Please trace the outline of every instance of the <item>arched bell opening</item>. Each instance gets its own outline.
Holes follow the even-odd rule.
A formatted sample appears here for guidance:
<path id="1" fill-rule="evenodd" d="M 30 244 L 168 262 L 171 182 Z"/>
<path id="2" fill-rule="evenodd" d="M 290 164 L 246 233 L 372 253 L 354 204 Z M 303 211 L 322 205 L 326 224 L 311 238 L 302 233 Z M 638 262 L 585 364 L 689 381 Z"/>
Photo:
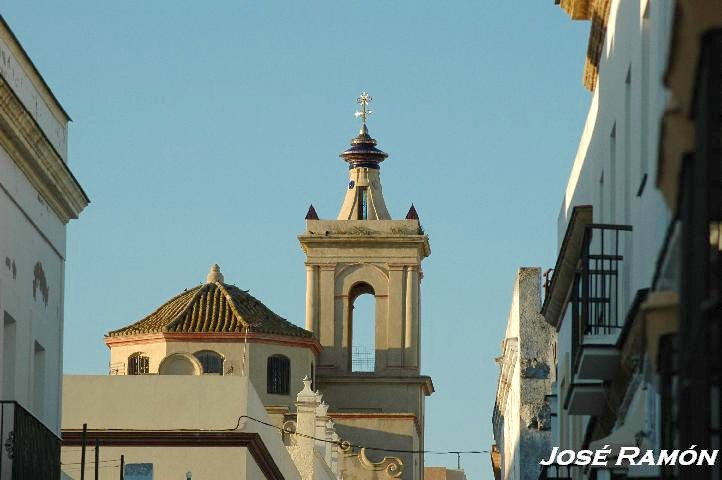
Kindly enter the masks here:
<path id="1" fill-rule="evenodd" d="M 352 372 L 375 372 L 376 346 L 376 295 L 374 289 L 367 283 L 362 282 L 354 285 L 349 292 L 349 310 L 348 314 L 350 335 L 350 354 L 349 363 Z"/>

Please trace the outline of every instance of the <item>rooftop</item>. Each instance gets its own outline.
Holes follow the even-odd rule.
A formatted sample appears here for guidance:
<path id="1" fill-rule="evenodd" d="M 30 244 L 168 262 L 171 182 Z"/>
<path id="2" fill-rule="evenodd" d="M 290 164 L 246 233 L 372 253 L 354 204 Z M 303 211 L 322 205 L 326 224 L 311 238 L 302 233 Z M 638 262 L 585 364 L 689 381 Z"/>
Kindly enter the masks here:
<path id="1" fill-rule="evenodd" d="M 309 338 L 313 335 L 308 331 L 291 323 L 273 312 L 260 301 L 245 291 L 234 285 L 224 283 L 224 278 L 217 265 L 213 265 L 207 277 L 206 283 L 184 291 L 172 298 L 146 317 L 126 327 L 109 332 L 106 336 L 113 337 L 162 333 L 260 333 Z"/>

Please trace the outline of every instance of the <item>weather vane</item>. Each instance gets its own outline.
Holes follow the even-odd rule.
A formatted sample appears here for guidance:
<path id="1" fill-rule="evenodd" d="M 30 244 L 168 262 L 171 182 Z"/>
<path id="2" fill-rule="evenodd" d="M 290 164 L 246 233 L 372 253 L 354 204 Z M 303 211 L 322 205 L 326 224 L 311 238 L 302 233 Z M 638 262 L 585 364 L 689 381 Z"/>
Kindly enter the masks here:
<path id="1" fill-rule="evenodd" d="M 373 111 L 367 109 L 368 104 L 372 101 L 372 97 L 368 93 L 364 91 L 357 99 L 357 103 L 361 105 L 361 111 L 356 111 L 355 114 L 356 117 L 361 117 L 362 121 L 362 125 L 365 126 L 366 124 L 367 116 L 373 113 Z"/>

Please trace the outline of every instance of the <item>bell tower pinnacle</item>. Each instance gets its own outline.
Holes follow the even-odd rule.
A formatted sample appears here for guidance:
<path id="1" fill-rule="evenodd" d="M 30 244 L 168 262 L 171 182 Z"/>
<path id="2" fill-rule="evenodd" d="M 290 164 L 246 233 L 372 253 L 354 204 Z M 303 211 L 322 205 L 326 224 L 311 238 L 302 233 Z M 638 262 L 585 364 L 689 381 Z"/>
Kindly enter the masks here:
<path id="1" fill-rule="evenodd" d="M 399 454 L 404 470 L 401 479 L 423 479 L 423 454 L 410 452 L 424 449 L 424 398 L 434 392 L 431 378 L 421 374 L 420 338 L 421 334 L 421 263 L 430 253 L 429 239 L 421 227 L 417 212 L 413 205 L 404 219 L 392 220 L 383 198 L 379 175 L 381 162 L 389 156 L 376 147 L 376 141 L 369 135 L 366 121 L 371 112 L 367 107 L 372 98 L 365 92 L 357 100 L 360 106 L 361 129 L 349 148 L 339 155 L 349 164 L 349 184 L 341 210 L 336 220 L 322 220 L 311 206 L 306 217 L 306 231 L 298 237 L 306 256 L 306 329 L 312 332 L 323 348 L 316 362 L 316 384 L 336 411 L 329 411 L 341 435 L 358 445 L 391 445 L 408 453 Z M 343 469 L 349 478 L 375 478 L 361 472 L 369 463 L 355 462 L 349 456 Z M 356 345 L 354 332 L 364 330 L 371 326 L 372 346 Z M 357 299 L 362 296 L 373 301 L 369 318 L 354 312 L 356 305 L 367 305 Z"/>
<path id="2" fill-rule="evenodd" d="M 380 180 L 380 163 L 388 157 L 386 153 L 376 148 L 377 141 L 369 135 L 366 123 L 368 116 L 373 112 L 366 107 L 373 99 L 368 93 L 364 92 L 356 99 L 362 108 L 354 114 L 362 119 L 362 126 L 357 136 L 351 140 L 351 147 L 339 155 L 349 164 L 349 179 L 348 188 L 337 220 L 390 220 L 390 216 L 386 207 L 382 192 Z"/>

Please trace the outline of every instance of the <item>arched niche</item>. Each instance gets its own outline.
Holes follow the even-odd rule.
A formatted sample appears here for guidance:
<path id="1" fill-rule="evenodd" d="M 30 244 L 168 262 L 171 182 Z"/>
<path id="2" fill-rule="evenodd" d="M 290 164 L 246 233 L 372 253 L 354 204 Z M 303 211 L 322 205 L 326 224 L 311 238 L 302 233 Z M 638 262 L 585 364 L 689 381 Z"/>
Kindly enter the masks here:
<path id="1" fill-rule="evenodd" d="M 158 372 L 162 375 L 200 375 L 202 371 L 202 368 L 200 363 L 193 355 L 185 353 L 173 353 L 164 358 L 160 363 Z"/>
<path id="2" fill-rule="evenodd" d="M 349 372 L 378 372 L 382 365 L 386 364 L 385 351 L 387 347 L 386 343 L 388 324 L 388 313 L 389 279 L 388 272 L 380 266 L 366 263 L 357 263 L 344 266 L 337 271 L 335 278 L 334 333 L 334 343 L 336 354 L 335 363 L 342 369 Z M 371 311 L 372 319 L 372 341 L 369 346 L 372 352 L 366 353 L 356 351 L 356 355 L 370 357 L 365 361 L 373 363 L 373 368 L 354 368 L 354 340 L 353 335 L 354 325 L 354 302 L 361 296 L 372 294 L 374 299 L 372 306 L 366 305 Z"/>
<path id="3" fill-rule="evenodd" d="M 388 274 L 378 266 L 370 264 L 354 264 L 348 265 L 339 270 L 336 275 L 335 290 L 335 295 L 350 295 L 352 288 L 359 284 L 367 284 L 373 291 L 375 296 L 388 296 Z"/>

